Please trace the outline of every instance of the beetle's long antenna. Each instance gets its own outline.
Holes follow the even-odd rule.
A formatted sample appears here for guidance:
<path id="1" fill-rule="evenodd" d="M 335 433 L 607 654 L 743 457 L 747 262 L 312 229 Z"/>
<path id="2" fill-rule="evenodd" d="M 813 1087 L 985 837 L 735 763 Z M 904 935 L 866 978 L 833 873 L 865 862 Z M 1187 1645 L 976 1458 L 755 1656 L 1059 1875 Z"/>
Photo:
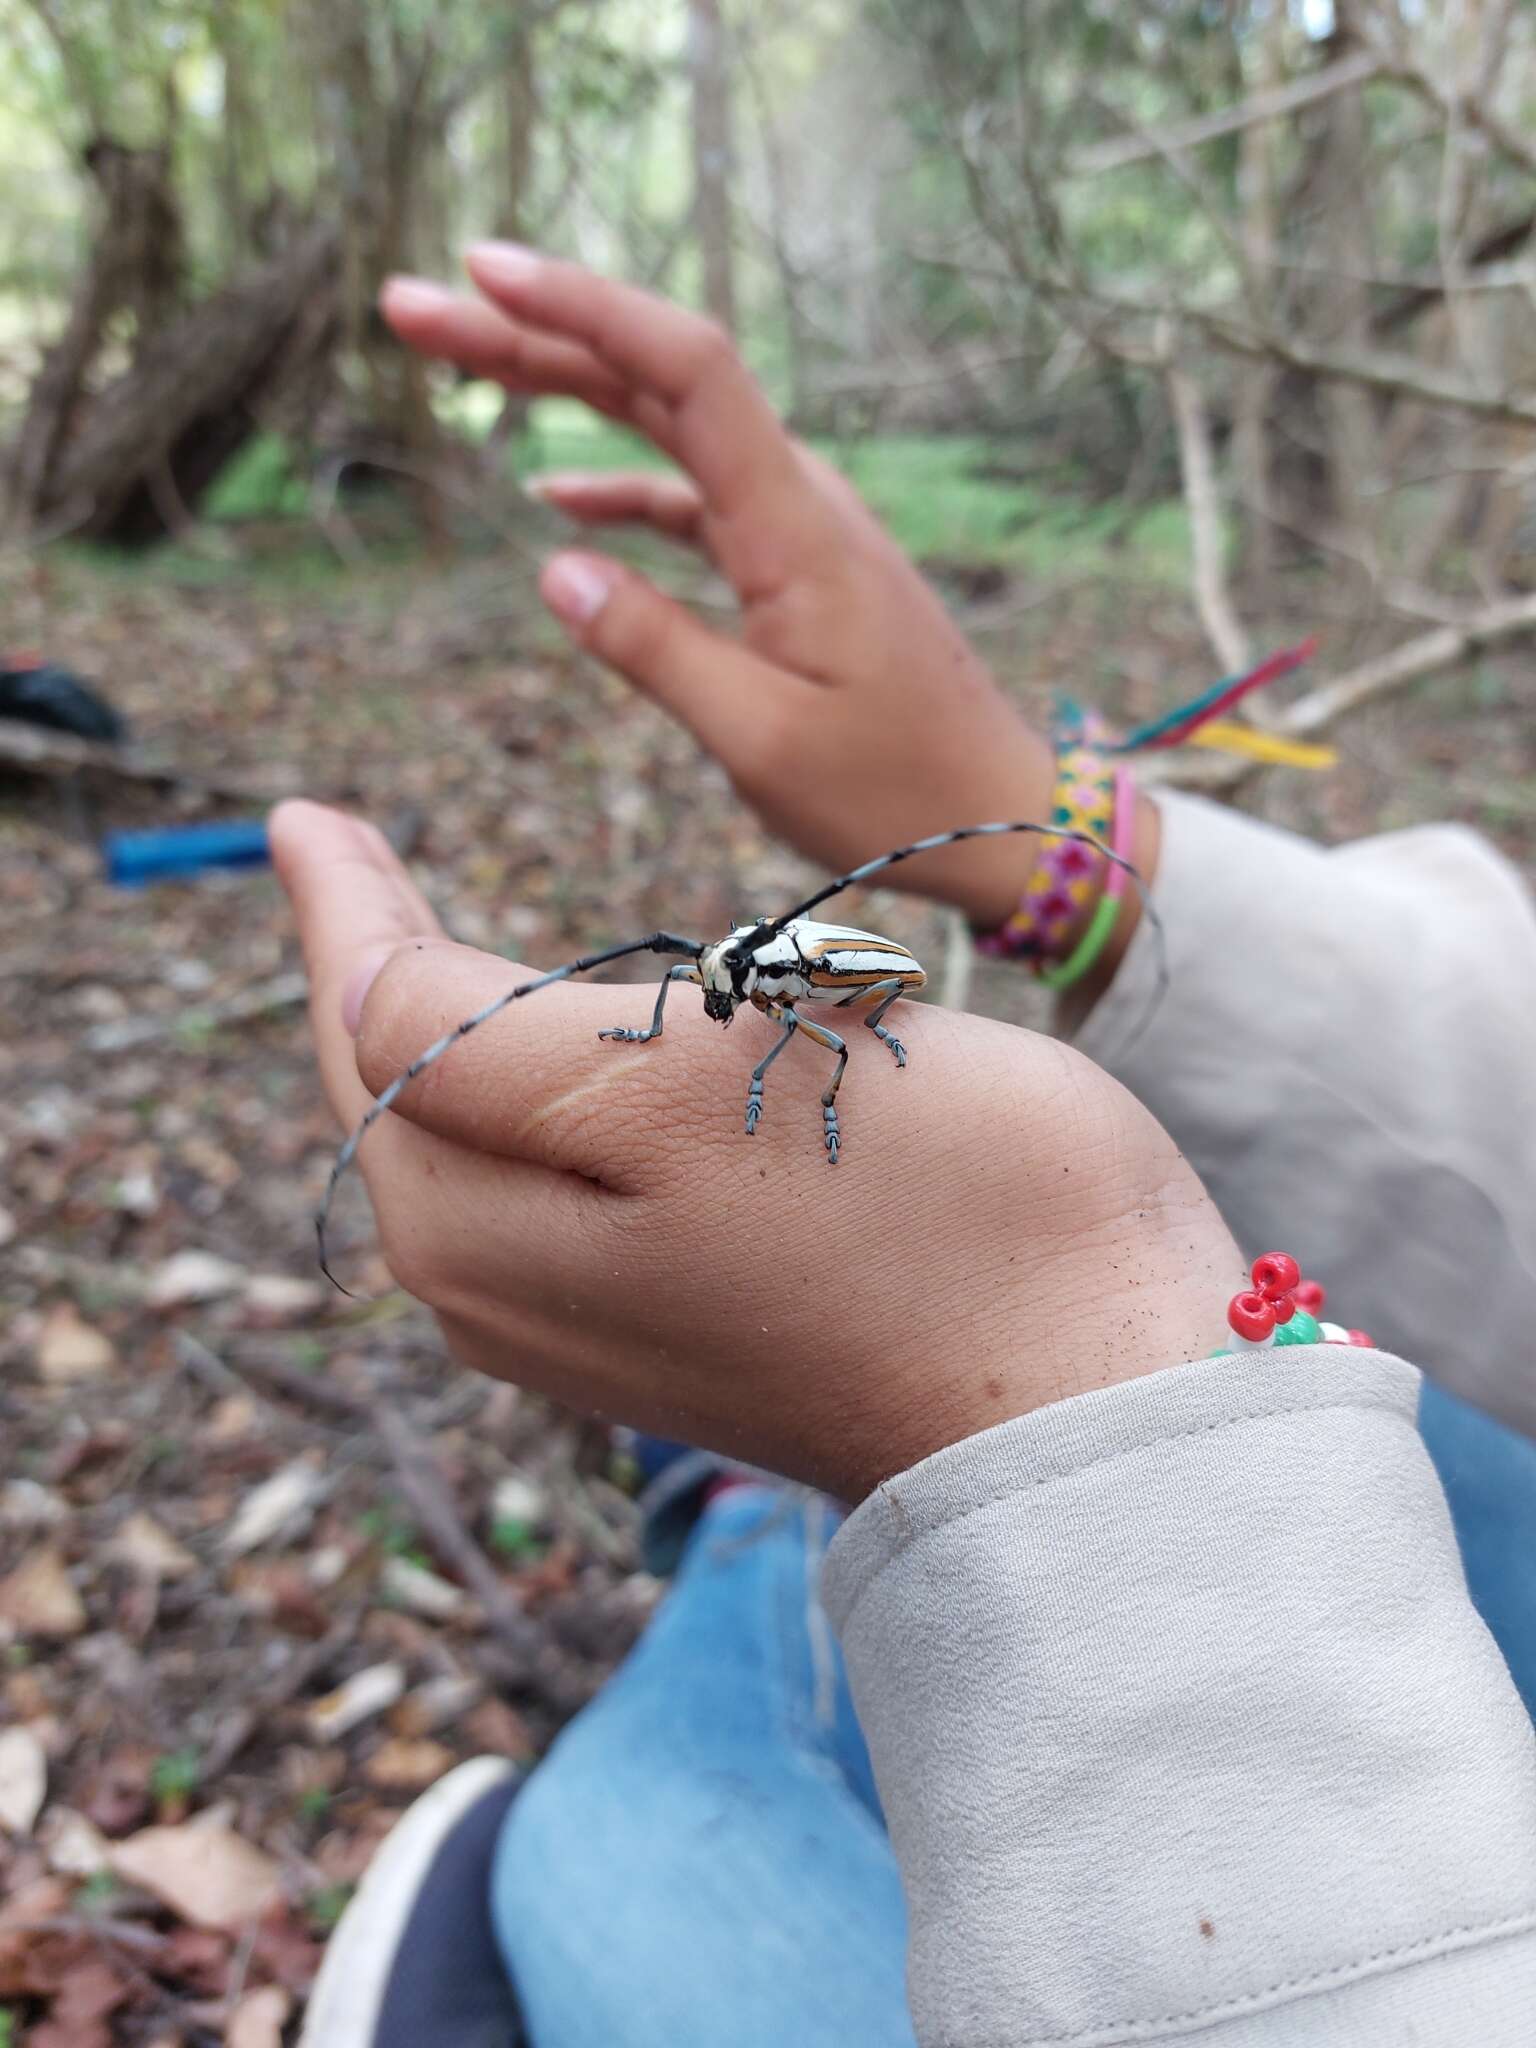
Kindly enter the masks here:
<path id="1" fill-rule="evenodd" d="M 1138 869 L 1089 832 L 1027 821 L 998 821 L 938 833 L 868 861 L 827 884 L 792 909 L 767 921 L 737 943 L 748 952 L 792 920 L 799 918 L 842 891 L 916 855 L 980 837 L 1027 833 L 1070 841 L 1090 847 L 1111 864 L 1123 870 L 1139 894 L 1145 919 L 1154 933 L 1157 951 L 1157 978 L 1147 1012 L 1126 1048 L 1140 1037 L 1163 1000 L 1169 981 L 1165 927 L 1151 899 L 1151 891 Z"/>
<path id="2" fill-rule="evenodd" d="M 339 1291 L 355 1299 L 330 1270 L 326 1242 L 326 1227 L 336 1189 L 371 1126 L 391 1108 L 406 1087 L 473 1031 L 508 1007 L 511 1003 L 563 980 L 641 951 L 699 959 L 704 949 L 703 943 L 658 930 L 644 938 L 581 957 L 504 993 L 425 1049 L 377 1098 L 343 1145 L 332 1168 L 322 1200 L 314 1218 L 320 1269 Z"/>

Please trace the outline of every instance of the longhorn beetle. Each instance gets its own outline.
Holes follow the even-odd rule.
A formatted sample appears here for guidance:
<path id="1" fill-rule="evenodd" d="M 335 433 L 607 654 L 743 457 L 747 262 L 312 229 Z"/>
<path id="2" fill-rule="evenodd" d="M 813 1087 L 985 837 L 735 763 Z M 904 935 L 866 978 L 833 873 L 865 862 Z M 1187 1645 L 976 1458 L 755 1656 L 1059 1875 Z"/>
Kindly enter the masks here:
<path id="1" fill-rule="evenodd" d="M 883 1021 L 894 1002 L 923 988 L 927 975 L 912 953 L 892 940 L 858 928 L 817 922 L 806 915 L 840 892 L 914 856 L 975 838 L 1021 833 L 1038 834 L 1087 844 L 1127 875 L 1137 889 L 1158 947 L 1156 982 L 1148 1019 L 1168 982 L 1163 927 L 1140 872 L 1091 834 L 1038 823 L 1005 821 L 974 825 L 937 834 L 870 860 L 835 879 L 783 914 L 736 927 L 712 944 L 661 930 L 574 960 L 504 993 L 429 1046 L 383 1090 L 337 1154 L 315 1221 L 320 1268 L 340 1289 L 327 1261 L 326 1228 L 335 1190 L 371 1126 L 390 1109 L 406 1087 L 465 1037 L 513 1003 L 560 981 L 643 951 L 680 957 L 689 964 L 672 966 L 661 980 L 649 1026 L 605 1028 L 599 1039 L 644 1044 L 662 1035 L 666 1000 L 675 982 L 701 987 L 706 1015 L 728 1026 L 740 1006 L 750 1003 L 781 1027 L 781 1036 L 751 1073 L 744 1129 L 752 1136 L 762 1115 L 764 1077 L 794 1035 L 804 1035 L 836 1056 L 836 1065 L 822 1097 L 823 1141 L 829 1162 L 836 1165 L 842 1145 L 835 1100 L 848 1059 L 848 1044 L 837 1032 L 799 1012 L 803 1002 L 828 1003 L 843 1010 L 864 1002 L 873 1006 L 862 1022 L 883 1042 L 901 1068 L 907 1064 L 906 1050 Z"/>

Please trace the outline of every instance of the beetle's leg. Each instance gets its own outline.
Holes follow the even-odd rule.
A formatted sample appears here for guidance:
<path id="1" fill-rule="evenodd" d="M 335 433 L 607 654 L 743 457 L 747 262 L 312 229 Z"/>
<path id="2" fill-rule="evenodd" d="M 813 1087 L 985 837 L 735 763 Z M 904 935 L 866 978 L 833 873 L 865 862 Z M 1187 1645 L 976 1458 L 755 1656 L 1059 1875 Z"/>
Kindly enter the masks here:
<path id="1" fill-rule="evenodd" d="M 890 982 L 878 984 L 868 992 L 871 998 L 880 998 L 875 1009 L 862 1021 L 889 1048 L 899 1069 L 907 1064 L 907 1050 L 895 1035 L 886 1029 L 881 1021 L 894 1002 L 904 993 L 904 984 L 899 977 L 894 977 Z"/>
<path id="2" fill-rule="evenodd" d="M 745 1125 L 747 1135 L 753 1135 L 762 1112 L 763 1078 L 768 1068 L 794 1036 L 800 1021 L 792 1008 L 774 1005 L 767 1011 L 768 1016 L 783 1026 L 783 1035 L 753 1071 L 750 1082 Z"/>
<path id="3" fill-rule="evenodd" d="M 838 1160 L 841 1140 L 835 1100 L 848 1060 L 848 1049 L 845 1041 L 834 1032 L 818 1022 L 802 1017 L 798 1021 L 800 1029 L 815 1041 L 837 1054 L 838 1060 L 832 1079 L 822 1097 L 824 1129 L 823 1135 L 829 1162 L 835 1165 Z"/>
<path id="4" fill-rule="evenodd" d="M 650 1027 L 639 1030 L 627 1027 L 615 1027 L 599 1031 L 599 1039 L 631 1043 L 644 1043 L 662 1035 L 664 1011 L 667 995 L 672 984 L 680 980 L 699 984 L 702 978 L 695 967 L 679 965 L 671 968 L 661 981 Z"/>

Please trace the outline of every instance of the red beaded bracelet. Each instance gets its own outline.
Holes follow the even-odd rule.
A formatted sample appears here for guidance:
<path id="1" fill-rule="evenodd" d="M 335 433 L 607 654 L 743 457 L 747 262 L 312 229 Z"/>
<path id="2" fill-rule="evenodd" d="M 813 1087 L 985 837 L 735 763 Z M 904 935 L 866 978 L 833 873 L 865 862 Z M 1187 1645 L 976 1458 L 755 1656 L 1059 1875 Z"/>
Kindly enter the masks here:
<path id="1" fill-rule="evenodd" d="M 1317 1282 L 1304 1279 L 1297 1261 L 1287 1253 L 1268 1253 L 1260 1256 L 1251 1267 L 1252 1288 L 1234 1296 L 1228 1306 L 1227 1321 L 1234 1341 L 1229 1350 L 1265 1349 L 1274 1346 L 1327 1343 L 1373 1348 L 1373 1341 L 1367 1333 L 1317 1319 L 1326 1302 L 1325 1290 Z"/>

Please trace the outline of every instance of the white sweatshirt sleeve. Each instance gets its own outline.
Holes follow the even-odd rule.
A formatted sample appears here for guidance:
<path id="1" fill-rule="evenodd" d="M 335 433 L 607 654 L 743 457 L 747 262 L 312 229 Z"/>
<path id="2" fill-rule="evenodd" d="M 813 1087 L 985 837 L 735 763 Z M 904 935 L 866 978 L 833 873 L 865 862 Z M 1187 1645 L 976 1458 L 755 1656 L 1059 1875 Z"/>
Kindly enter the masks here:
<path id="1" fill-rule="evenodd" d="M 885 1484 L 856 1510 L 833 1543 L 824 1576 L 909 1897 L 911 2002 L 922 2048 L 1105 2048 L 1121 2043 L 1193 2041 L 1203 2048 L 1526 2048 L 1536 2037 L 1536 1740 L 1495 1647 L 1469 1604 L 1444 1501 L 1414 1426 L 1417 1373 L 1383 1354 L 1317 1347 L 1194 1363 L 1052 1406 L 948 1448 Z"/>
<path id="2" fill-rule="evenodd" d="M 1149 1019 L 1156 955 L 1151 931 L 1141 926 L 1110 990 L 1079 1028 L 1076 1043 L 1143 1100 L 1188 1156 L 1247 1254 L 1283 1247 L 1331 1291 L 1329 1314 L 1405 1354 L 1439 1381 L 1536 1435 L 1536 1374 L 1530 1337 L 1536 1326 L 1536 908 L 1516 872 L 1476 834 L 1454 825 L 1420 828 L 1327 849 L 1206 801 L 1160 792 L 1164 839 L 1154 896 L 1167 930 L 1170 987 Z"/>

